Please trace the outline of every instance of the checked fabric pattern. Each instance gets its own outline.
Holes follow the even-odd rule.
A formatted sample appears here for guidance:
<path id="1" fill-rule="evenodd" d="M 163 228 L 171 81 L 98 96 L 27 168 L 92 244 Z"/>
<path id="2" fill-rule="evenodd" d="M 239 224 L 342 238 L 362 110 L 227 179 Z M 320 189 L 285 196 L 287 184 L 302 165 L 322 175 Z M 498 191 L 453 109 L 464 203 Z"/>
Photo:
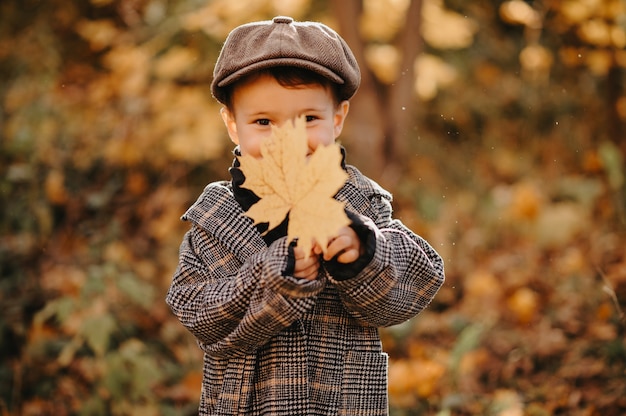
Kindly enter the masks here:
<path id="1" fill-rule="evenodd" d="M 314 282 L 283 275 L 287 266 L 288 246 L 283 236 L 268 246 L 234 198 L 230 182 L 210 183 L 196 202 L 182 218 L 192 224 L 180 247 L 179 263 L 166 299 L 174 314 L 195 337 L 204 353 L 204 374 L 199 413 L 203 415 L 384 415 L 388 414 L 387 393 L 387 355 L 383 352 L 377 329 L 406 321 L 426 308 L 444 281 L 443 260 L 429 244 L 392 217 L 391 195 L 351 166 L 346 166 L 350 178 L 335 198 L 346 202 L 348 210 L 369 218 L 376 236 L 376 249 L 372 260 L 356 277 L 338 282 L 326 271 Z"/>

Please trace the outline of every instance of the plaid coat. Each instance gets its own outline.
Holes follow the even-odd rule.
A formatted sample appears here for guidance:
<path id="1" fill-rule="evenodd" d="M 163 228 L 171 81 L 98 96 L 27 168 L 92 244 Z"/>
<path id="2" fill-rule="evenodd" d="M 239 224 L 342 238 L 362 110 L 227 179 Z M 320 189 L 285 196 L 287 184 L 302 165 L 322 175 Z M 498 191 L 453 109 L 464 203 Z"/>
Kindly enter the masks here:
<path id="1" fill-rule="evenodd" d="M 200 405 L 200 415 L 387 415 L 387 356 L 382 350 L 377 328 L 401 323 L 416 315 L 428 305 L 444 281 L 443 260 L 428 243 L 391 217 L 391 195 L 352 167 L 348 165 L 349 180 L 335 198 L 347 203 L 347 210 L 369 217 L 375 224 L 376 246 L 373 259 L 357 276 L 339 282 L 326 272 L 314 282 L 282 275 L 287 266 L 288 245 L 285 237 L 281 237 L 268 246 L 234 198 L 230 182 L 217 182 L 208 185 L 197 201 L 182 217 L 192 224 L 181 245 L 179 263 L 167 296 L 167 302 L 182 324 L 193 333 L 204 353 L 204 374 Z"/>

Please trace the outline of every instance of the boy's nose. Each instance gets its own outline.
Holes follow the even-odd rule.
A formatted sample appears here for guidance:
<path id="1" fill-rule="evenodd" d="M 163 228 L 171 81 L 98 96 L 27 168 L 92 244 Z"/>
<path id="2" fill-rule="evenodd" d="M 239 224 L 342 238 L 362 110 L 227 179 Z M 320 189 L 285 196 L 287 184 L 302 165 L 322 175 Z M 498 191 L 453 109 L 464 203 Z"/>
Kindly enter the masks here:
<path id="1" fill-rule="evenodd" d="M 294 116 L 284 118 L 284 119 L 277 120 L 277 127 L 282 127 L 286 124 L 284 123 L 290 123 L 290 125 L 292 125 L 296 122 L 294 121 L 300 116 L 298 115 L 292 115 Z"/>

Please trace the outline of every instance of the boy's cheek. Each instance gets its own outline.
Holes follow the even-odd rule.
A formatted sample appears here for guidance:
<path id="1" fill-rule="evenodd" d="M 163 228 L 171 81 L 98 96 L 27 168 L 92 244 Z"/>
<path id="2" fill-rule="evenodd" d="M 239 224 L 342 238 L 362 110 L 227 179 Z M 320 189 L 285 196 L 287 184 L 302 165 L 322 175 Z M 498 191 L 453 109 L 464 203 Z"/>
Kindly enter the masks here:
<path id="1" fill-rule="evenodd" d="M 308 132 L 308 145 L 310 150 L 315 151 L 320 145 L 327 146 L 335 142 L 333 136 L 315 134 L 315 133 L 312 134 Z"/>
<path id="2" fill-rule="evenodd" d="M 241 153 L 246 156 L 251 156 L 255 158 L 261 158 L 260 144 L 260 140 L 240 140 L 239 144 Z"/>

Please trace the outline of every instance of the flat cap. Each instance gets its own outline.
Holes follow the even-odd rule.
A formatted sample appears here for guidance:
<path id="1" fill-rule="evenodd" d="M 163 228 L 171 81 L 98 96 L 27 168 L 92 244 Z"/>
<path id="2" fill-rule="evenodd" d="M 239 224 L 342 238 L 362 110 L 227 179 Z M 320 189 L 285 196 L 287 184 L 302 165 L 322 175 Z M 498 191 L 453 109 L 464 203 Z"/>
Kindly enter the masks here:
<path id="1" fill-rule="evenodd" d="M 291 66 L 309 70 L 319 74 L 338 85 L 341 99 L 350 99 L 359 87 L 361 77 L 358 63 L 346 42 L 332 29 L 322 23 L 314 22 L 296 22 L 291 17 L 279 16 L 271 20 L 255 22 L 242 25 L 232 30 L 226 39 L 215 65 L 211 87 L 212 95 L 223 104 L 226 98 L 224 89 L 245 76 L 259 70 L 280 66 Z"/>

